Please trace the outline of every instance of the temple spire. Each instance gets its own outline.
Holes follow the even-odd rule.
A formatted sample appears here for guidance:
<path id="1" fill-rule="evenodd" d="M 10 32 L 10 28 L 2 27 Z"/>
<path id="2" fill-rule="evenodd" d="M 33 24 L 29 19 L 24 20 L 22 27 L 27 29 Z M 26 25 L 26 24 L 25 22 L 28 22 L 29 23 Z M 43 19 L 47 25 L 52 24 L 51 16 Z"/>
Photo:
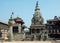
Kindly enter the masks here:
<path id="1" fill-rule="evenodd" d="M 12 15 L 13 17 L 14 12 L 12 12 L 10 19 L 12 19 Z"/>
<path id="2" fill-rule="evenodd" d="M 38 10 L 40 10 L 38 3 L 38 0 L 36 3 L 35 11 Z"/>
<path id="3" fill-rule="evenodd" d="M 34 12 L 32 20 L 32 24 L 37 25 L 42 25 L 43 23 L 43 17 L 41 15 L 39 5 L 37 0 L 35 8 L 35 12 Z"/>
<path id="4" fill-rule="evenodd" d="M 38 7 L 38 0 L 36 3 L 36 7 Z"/>

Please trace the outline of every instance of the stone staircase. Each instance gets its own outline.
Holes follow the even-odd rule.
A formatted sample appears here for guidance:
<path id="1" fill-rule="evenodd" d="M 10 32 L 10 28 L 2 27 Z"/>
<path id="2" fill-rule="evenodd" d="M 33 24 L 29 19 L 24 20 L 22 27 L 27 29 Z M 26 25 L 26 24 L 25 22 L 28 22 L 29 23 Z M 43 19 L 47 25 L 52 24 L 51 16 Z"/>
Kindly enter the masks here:
<path id="1" fill-rule="evenodd" d="M 19 41 L 23 40 L 23 35 L 25 34 L 21 33 L 17 33 L 15 34 L 14 35 L 14 39 L 15 41 Z"/>

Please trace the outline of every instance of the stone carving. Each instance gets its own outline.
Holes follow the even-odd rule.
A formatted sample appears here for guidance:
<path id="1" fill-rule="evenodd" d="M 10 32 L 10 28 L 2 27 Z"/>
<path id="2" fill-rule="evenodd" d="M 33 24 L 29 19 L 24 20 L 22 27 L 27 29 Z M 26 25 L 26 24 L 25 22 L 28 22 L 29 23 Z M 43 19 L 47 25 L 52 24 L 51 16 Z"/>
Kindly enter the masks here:
<path id="1" fill-rule="evenodd" d="M 43 19 L 40 15 L 40 17 L 36 17 L 36 16 L 32 18 L 32 24 L 41 25 L 43 24 Z"/>

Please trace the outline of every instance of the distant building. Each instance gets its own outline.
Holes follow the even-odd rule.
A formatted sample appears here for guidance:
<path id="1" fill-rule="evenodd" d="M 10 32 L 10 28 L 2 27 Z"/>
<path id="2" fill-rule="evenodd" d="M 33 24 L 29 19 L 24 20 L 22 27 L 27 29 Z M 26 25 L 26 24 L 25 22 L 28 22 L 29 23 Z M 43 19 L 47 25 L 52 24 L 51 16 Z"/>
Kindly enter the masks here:
<path id="1" fill-rule="evenodd" d="M 54 19 L 51 19 L 47 20 L 46 29 L 47 27 L 49 38 L 58 39 L 60 39 L 60 18 L 56 16 L 55 15 Z"/>

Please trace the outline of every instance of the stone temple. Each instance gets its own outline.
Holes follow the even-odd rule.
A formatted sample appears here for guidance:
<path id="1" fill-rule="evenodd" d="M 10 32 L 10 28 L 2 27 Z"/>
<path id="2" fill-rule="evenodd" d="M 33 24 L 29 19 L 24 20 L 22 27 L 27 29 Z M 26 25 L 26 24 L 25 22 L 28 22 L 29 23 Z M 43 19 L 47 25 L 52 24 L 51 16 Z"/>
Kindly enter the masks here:
<path id="1" fill-rule="evenodd" d="M 31 31 L 31 35 L 33 35 L 34 39 L 35 41 L 35 39 L 38 40 L 43 40 L 45 38 L 43 37 L 48 38 L 48 36 L 45 29 L 44 20 L 42 16 L 41 15 L 40 9 L 38 3 L 38 1 L 37 1 L 35 9 L 35 13 L 33 15 L 31 26 L 30 25 Z"/>

